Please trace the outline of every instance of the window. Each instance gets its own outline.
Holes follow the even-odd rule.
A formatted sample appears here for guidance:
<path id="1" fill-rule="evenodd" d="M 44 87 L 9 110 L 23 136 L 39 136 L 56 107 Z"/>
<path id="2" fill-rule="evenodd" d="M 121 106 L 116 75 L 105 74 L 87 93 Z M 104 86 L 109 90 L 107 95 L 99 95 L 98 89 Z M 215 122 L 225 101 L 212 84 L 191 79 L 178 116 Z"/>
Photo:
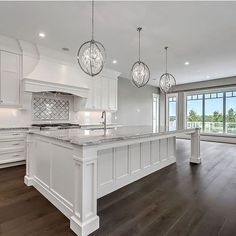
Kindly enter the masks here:
<path id="1" fill-rule="evenodd" d="M 210 94 L 205 94 L 205 103 L 204 122 L 204 132 L 209 133 L 223 133 L 223 93 L 208 93 Z"/>
<path id="2" fill-rule="evenodd" d="M 166 99 L 167 105 L 166 103 L 167 113 L 167 129 L 168 131 L 172 131 L 177 129 L 177 94 L 168 94 L 167 96 L 166 94 Z"/>
<path id="3" fill-rule="evenodd" d="M 226 123 L 225 132 L 228 133 L 232 134 L 236 134 L 236 91 L 232 92 L 226 92 Z"/>
<path id="4" fill-rule="evenodd" d="M 153 94 L 153 131 L 155 132 L 159 131 L 159 95 L 157 94 Z"/>
<path id="5" fill-rule="evenodd" d="M 194 128 L 198 127 L 202 129 L 202 132 L 211 133 L 223 133 L 236 134 L 236 91 L 228 91 L 224 91 L 210 92 L 200 93 L 202 94 L 196 93 L 187 94 L 186 99 L 186 128 Z"/>
<path id="6" fill-rule="evenodd" d="M 202 130 L 203 124 L 203 95 L 190 95 L 192 96 L 187 96 L 187 118 L 186 116 L 187 122 L 187 128 L 201 128 Z"/>

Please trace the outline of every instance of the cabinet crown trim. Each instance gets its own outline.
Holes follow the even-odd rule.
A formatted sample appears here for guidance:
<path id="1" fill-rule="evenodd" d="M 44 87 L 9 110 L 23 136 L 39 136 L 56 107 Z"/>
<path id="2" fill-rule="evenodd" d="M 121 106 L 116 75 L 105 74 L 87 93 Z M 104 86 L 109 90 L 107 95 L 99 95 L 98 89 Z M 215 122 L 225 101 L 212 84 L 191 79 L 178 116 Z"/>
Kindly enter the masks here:
<path id="1" fill-rule="evenodd" d="M 23 87 L 25 92 L 32 92 L 30 93 L 37 92 L 52 92 L 65 93 L 70 94 L 75 96 L 84 98 L 88 98 L 89 92 L 89 88 L 85 87 L 79 87 L 63 84 L 37 80 L 31 79 L 23 79 Z"/>

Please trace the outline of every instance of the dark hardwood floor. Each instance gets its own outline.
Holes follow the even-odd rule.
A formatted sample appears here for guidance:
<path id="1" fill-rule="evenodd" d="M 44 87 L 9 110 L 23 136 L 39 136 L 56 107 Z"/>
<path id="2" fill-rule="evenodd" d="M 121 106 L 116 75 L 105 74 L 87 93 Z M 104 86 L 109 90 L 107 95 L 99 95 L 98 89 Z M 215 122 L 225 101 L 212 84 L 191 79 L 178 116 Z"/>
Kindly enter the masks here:
<path id="1" fill-rule="evenodd" d="M 98 200 L 98 214 L 100 218 L 100 228 L 90 236 L 157 236 L 161 235 L 172 236 L 178 235 L 183 236 L 202 236 L 209 235 L 236 236 L 236 145 L 201 142 L 201 150 L 203 161 L 201 165 L 190 165 L 188 160 L 190 155 L 190 142 L 183 140 L 178 140 L 177 163 L 172 165 L 142 179 Z M 21 166 L 0 170 L 0 236 L 69 236 L 76 235 L 69 229 L 69 220 L 32 187 L 26 187 L 23 182 L 25 167 Z"/>

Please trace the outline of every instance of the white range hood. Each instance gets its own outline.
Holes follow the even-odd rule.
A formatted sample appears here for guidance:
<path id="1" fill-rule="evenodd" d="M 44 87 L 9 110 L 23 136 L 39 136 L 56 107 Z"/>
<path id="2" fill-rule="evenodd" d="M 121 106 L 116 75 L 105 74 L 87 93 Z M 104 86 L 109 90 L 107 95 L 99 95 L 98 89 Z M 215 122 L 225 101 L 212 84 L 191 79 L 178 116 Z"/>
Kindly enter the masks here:
<path id="1" fill-rule="evenodd" d="M 23 60 L 23 91 L 32 93 L 47 92 L 61 93 L 71 95 L 74 97 L 74 109 L 78 110 L 86 104 L 86 101 L 89 95 L 88 81 L 88 77 L 81 71 L 76 61 L 76 59 L 64 53 L 54 50 L 42 47 L 28 42 L 23 41 L 19 41 L 22 50 Z"/>
<path id="2" fill-rule="evenodd" d="M 23 57 L 23 69 L 24 87 L 25 91 L 30 92 L 59 92 L 66 93 L 85 98 L 87 98 L 89 93 L 88 84 L 88 78 L 80 69 L 76 61 L 76 59 L 64 53 L 54 50 L 46 48 L 24 41 L 20 41 Z"/>
<path id="3" fill-rule="evenodd" d="M 24 91 L 27 92 L 37 93 L 44 92 L 53 92 L 66 94 L 75 96 L 83 98 L 88 98 L 89 89 L 87 88 L 71 86 L 57 83 L 48 82 L 31 79 L 23 79 L 23 83 Z"/>

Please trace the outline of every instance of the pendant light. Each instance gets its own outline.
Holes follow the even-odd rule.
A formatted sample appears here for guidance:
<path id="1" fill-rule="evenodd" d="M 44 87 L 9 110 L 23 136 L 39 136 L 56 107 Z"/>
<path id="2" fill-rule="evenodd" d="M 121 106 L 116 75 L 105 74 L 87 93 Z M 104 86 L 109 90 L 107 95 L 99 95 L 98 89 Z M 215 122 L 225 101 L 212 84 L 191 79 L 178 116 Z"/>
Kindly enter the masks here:
<path id="1" fill-rule="evenodd" d="M 145 63 L 140 60 L 140 33 L 142 29 L 141 27 L 138 27 L 137 30 L 139 33 L 139 57 L 138 61 L 133 64 L 131 71 L 130 78 L 132 82 L 136 87 L 140 88 L 145 86 L 148 82 L 150 78 L 150 71 L 148 67 Z"/>
<path id="2" fill-rule="evenodd" d="M 77 54 L 77 58 L 80 68 L 87 74 L 91 76 L 94 76 L 99 74 L 102 70 L 103 69 L 106 57 L 106 54 L 104 46 L 99 42 L 94 40 L 94 0 L 92 0 L 92 39 L 82 44 L 79 49 Z"/>
<path id="3" fill-rule="evenodd" d="M 166 50 L 166 73 L 163 74 L 160 78 L 159 85 L 162 92 L 162 93 L 166 93 L 170 92 L 173 87 L 174 86 L 176 85 L 176 81 L 174 76 L 171 74 L 167 72 L 167 52 L 168 48 L 167 45 L 164 49 Z"/>

